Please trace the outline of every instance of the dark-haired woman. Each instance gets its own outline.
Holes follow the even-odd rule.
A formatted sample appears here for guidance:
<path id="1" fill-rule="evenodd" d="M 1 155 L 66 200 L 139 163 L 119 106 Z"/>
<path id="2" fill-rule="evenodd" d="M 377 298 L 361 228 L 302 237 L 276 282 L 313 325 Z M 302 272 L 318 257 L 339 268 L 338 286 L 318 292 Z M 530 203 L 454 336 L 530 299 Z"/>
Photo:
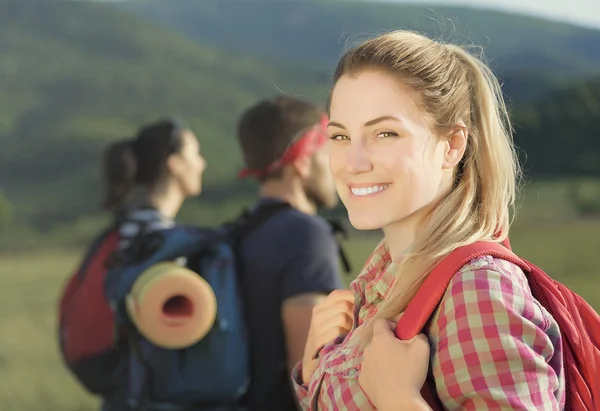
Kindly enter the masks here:
<path id="1" fill-rule="evenodd" d="M 202 189 L 202 176 L 207 164 L 201 154 L 199 142 L 191 130 L 172 120 L 163 120 L 142 127 L 134 139 L 115 142 L 108 147 L 105 153 L 103 168 L 106 190 L 103 208 L 114 214 L 120 237 L 119 249 L 126 249 L 143 227 L 148 231 L 155 231 L 172 227 L 176 216 L 185 200 L 200 194 Z M 119 411 L 127 409 L 126 396 L 127 387 L 115 381 L 116 387 L 109 397 L 103 398 L 102 411 Z M 115 369 L 115 374 L 119 380 L 120 371 Z M 123 353 L 124 363 L 127 355 Z"/>
<path id="2" fill-rule="evenodd" d="M 136 137 L 132 140 L 118 141 L 107 148 L 104 160 L 104 177 L 107 187 L 103 208 L 119 217 L 122 246 L 126 246 L 129 240 L 137 234 L 142 224 L 147 224 L 150 230 L 170 227 L 185 199 L 199 195 L 202 189 L 202 175 L 207 165 L 200 151 L 200 145 L 194 133 L 189 129 L 172 120 L 164 120 L 146 126 L 140 129 Z"/>

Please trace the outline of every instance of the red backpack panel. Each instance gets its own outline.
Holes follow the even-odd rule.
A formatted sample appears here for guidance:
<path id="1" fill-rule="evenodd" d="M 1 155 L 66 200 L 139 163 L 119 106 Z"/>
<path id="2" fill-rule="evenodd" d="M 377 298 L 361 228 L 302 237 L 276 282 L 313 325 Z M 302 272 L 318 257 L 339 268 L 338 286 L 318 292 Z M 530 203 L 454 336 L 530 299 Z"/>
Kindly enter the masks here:
<path id="1" fill-rule="evenodd" d="M 91 246 L 81 265 L 69 279 L 59 300 L 59 335 L 60 347 L 65 363 L 83 386 L 91 392 L 97 394 L 105 394 L 114 387 L 118 364 L 122 356 L 116 346 L 117 336 L 113 311 L 104 295 L 104 282 L 107 271 L 105 265 L 118 243 L 119 237 L 117 229 L 110 229 L 103 233 Z"/>
<path id="2" fill-rule="evenodd" d="M 565 411 L 600 411 L 600 323 L 600 316 L 586 301 L 567 287 L 547 275 L 542 269 L 512 253 L 508 240 L 504 246 L 497 243 L 483 241 L 456 249 L 437 265 L 426 279 L 398 322 L 395 332 L 397 337 L 402 340 L 409 340 L 421 332 L 443 297 L 454 275 L 465 265 L 475 258 L 486 255 L 512 262 L 520 267 L 526 274 L 533 295 L 557 321 L 560 328 L 563 345 L 563 355 L 566 384 L 566 398 Z M 430 385 L 426 384 L 423 388 L 422 395 L 433 410 L 445 410 L 437 398 L 435 391 Z"/>

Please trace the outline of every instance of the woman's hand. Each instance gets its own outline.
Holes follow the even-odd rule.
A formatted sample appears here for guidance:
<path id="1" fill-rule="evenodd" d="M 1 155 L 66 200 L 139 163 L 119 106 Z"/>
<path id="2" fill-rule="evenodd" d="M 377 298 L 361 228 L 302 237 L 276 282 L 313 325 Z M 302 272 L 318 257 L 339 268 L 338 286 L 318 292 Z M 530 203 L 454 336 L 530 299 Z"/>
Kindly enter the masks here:
<path id="1" fill-rule="evenodd" d="M 373 334 L 372 341 L 365 349 L 359 377 L 359 383 L 371 402 L 381 411 L 399 409 L 429 409 L 422 399 L 420 393 L 426 379 L 429 363 L 429 344 L 427 338 L 421 334 L 409 341 L 398 340 L 393 333 L 394 324 L 382 319 L 377 319 L 373 325 Z M 424 408 L 413 408 L 415 403 Z"/>
<path id="2" fill-rule="evenodd" d="M 353 326 L 353 318 L 354 298 L 352 290 L 337 289 L 332 292 L 320 303 L 314 307 L 302 364 L 302 378 L 304 384 L 308 383 L 310 377 L 314 371 L 318 360 L 314 358 L 319 350 L 329 342 L 340 336 L 345 336 L 350 332 Z"/>

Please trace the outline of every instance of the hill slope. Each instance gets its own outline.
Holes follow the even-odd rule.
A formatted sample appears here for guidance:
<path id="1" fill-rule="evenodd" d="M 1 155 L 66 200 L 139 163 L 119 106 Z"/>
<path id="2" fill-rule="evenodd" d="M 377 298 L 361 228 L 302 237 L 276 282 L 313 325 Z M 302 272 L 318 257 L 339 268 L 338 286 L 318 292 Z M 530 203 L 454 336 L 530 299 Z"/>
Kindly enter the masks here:
<path id="1" fill-rule="evenodd" d="M 600 76 L 593 79 L 578 82 L 549 94 L 540 100 L 522 105 L 515 111 L 514 120 L 517 125 L 515 140 L 519 146 L 527 155 L 522 157 L 529 176 L 552 178 L 600 176 L 600 141 L 597 137 L 600 123 Z"/>
<path id="2" fill-rule="evenodd" d="M 170 114 L 180 116 L 194 128 L 209 159 L 208 183 L 215 185 L 228 180 L 237 168 L 239 155 L 233 137 L 234 125 L 240 110 L 260 96 L 276 94 L 279 89 L 315 97 L 323 90 L 312 73 L 290 65 L 265 64 L 261 60 L 223 52 L 199 44 L 103 4 L 65 1 L 5 0 L 0 15 L 0 77 L 3 85 L 0 89 L 0 142 L 0 186 L 13 204 L 21 221 L 33 219 L 38 226 L 69 218 L 94 208 L 100 195 L 97 177 L 100 150 L 109 140 L 131 135 L 140 123 Z"/>
<path id="3" fill-rule="evenodd" d="M 271 58 L 283 58 L 311 65 L 324 73 L 330 73 L 347 44 L 366 36 L 397 28 L 417 30 L 450 42 L 482 46 L 485 58 L 498 75 L 515 114 L 517 129 L 516 141 L 526 152 L 525 161 L 531 175 L 548 176 L 599 173 L 600 164 L 594 165 L 588 150 L 594 143 L 593 125 L 598 121 L 592 108 L 599 97 L 592 92 L 584 96 L 581 92 L 589 85 L 594 90 L 600 68 L 600 31 L 533 17 L 489 10 L 463 7 L 425 6 L 342 0 L 290 0 L 285 2 L 273 0 L 204 0 L 200 2 L 192 0 L 131 0 L 117 5 L 122 9 L 204 42 L 235 51 L 242 50 Z M 577 145 L 564 154 L 562 146 L 570 136 L 568 132 L 555 133 L 559 130 L 577 130 Z M 569 105 L 582 108 L 575 115 Z M 558 113 L 552 107 L 561 107 Z"/>
<path id="4" fill-rule="evenodd" d="M 542 71 L 559 75 L 577 75 L 593 73 L 600 68 L 600 31 L 524 16 L 495 11 L 460 7 L 424 6 L 353 1 L 323 0 L 255 0 L 251 1 L 237 0 L 130 0 L 117 6 L 169 27 L 196 39 L 233 50 L 243 50 L 261 55 L 314 64 L 330 71 L 348 41 L 385 30 L 400 28 L 422 31 L 455 42 L 483 46 L 492 66 L 501 74 L 523 71 Z"/>

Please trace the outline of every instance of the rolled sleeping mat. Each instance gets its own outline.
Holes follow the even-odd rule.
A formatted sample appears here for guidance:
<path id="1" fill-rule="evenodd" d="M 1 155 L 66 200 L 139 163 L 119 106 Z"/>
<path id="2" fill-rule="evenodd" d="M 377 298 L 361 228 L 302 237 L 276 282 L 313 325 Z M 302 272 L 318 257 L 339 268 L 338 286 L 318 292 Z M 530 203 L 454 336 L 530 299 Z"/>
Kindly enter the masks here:
<path id="1" fill-rule="evenodd" d="M 216 297 L 211 287 L 201 276 L 186 268 L 171 262 L 162 262 L 154 265 L 140 275 L 134 284 L 130 292 L 126 297 L 126 306 L 129 317 L 138 330 L 144 337 L 157 346 L 168 349 L 180 349 L 188 347 L 198 342 L 208 333 L 215 321 L 217 309 Z"/>

